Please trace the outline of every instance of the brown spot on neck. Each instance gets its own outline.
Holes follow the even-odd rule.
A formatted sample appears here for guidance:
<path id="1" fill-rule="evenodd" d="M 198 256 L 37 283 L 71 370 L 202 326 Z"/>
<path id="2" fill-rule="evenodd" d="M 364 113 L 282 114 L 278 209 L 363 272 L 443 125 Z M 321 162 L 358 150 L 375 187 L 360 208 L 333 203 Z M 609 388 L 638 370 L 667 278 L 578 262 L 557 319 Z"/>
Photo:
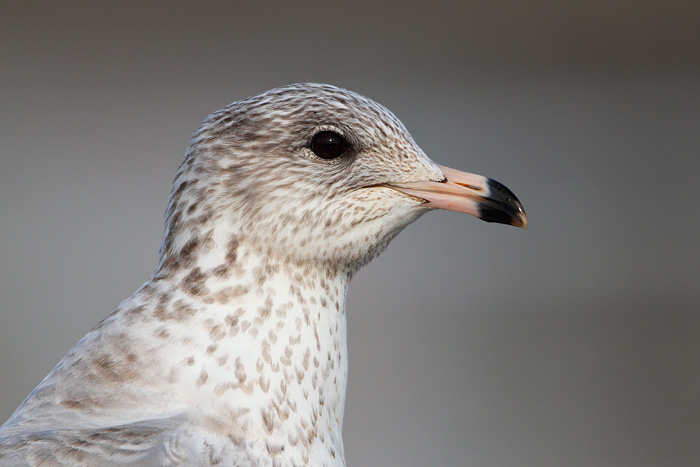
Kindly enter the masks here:
<path id="1" fill-rule="evenodd" d="M 237 250 L 239 246 L 239 241 L 237 237 L 232 237 L 229 241 L 227 247 L 225 260 L 226 259 L 227 264 L 231 265 L 235 263 L 237 259 Z"/>
<path id="2" fill-rule="evenodd" d="M 203 274 L 200 268 L 196 267 L 183 279 L 180 285 L 187 294 L 199 297 L 207 294 L 210 292 L 205 285 L 205 283 L 207 276 Z"/>

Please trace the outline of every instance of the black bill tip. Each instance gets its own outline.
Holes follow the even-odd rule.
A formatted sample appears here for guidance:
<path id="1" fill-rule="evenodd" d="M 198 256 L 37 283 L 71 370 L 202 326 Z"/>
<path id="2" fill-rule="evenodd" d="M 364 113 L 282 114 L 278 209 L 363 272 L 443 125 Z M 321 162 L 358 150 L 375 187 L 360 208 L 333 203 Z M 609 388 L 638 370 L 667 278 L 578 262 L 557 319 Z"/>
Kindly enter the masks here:
<path id="1" fill-rule="evenodd" d="M 501 223 L 527 229 L 528 223 L 526 215 L 522 205 L 515 195 L 504 185 L 494 180 L 489 179 L 488 184 L 489 193 L 484 201 L 479 205 L 479 218 L 487 222 Z"/>

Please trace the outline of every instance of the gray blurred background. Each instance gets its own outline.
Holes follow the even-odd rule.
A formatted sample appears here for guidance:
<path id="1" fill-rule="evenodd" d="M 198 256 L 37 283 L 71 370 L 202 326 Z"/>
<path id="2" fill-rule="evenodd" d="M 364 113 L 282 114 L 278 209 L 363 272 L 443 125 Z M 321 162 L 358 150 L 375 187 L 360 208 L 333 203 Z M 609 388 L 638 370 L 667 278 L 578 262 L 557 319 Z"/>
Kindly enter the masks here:
<path id="1" fill-rule="evenodd" d="M 349 465 L 590 466 L 700 466 L 700 2 L 496 0 L 489 2 L 54 2 L 2 2 L 0 10 L 0 424 L 75 342 L 149 276 L 155 267 L 170 184 L 193 131 L 207 114 L 233 101 L 284 84 L 303 81 L 328 82 L 363 93 L 392 109 L 434 161 L 498 179 L 514 191 L 524 204 L 531 222 L 528 232 L 448 212 L 430 212 L 400 235 L 383 255 L 355 277 L 349 295 L 350 380 L 345 423 L 346 454 Z"/>

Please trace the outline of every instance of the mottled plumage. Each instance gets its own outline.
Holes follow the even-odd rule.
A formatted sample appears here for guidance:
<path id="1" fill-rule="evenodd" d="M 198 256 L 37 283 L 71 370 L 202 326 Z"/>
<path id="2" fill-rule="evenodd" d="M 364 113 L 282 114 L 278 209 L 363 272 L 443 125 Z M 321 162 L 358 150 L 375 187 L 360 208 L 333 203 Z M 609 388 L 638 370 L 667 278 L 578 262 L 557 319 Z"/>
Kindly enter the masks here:
<path id="1" fill-rule="evenodd" d="M 209 116 L 196 131 L 173 183 L 159 263 L 151 278 L 84 337 L 47 376 L 0 429 L 0 465 L 343 465 L 342 427 L 347 371 L 345 299 L 348 282 L 354 272 L 378 254 L 401 229 L 434 207 L 463 211 L 491 221 L 525 226 L 525 215 L 513 194 L 496 182 L 436 165 L 420 150 L 402 124 L 384 107 L 353 92 L 326 85 L 298 83 L 233 103 Z M 312 149 L 313 138 L 322 131 L 332 132 L 346 142 L 341 157 L 321 158 Z"/>

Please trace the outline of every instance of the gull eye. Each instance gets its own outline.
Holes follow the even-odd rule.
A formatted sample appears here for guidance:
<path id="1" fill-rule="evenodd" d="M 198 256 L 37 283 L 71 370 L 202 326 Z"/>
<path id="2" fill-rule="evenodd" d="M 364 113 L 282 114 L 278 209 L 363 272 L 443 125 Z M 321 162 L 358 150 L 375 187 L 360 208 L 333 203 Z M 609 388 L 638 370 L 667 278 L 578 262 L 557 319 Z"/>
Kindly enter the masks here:
<path id="1" fill-rule="evenodd" d="M 311 143 L 311 149 L 317 156 L 323 159 L 333 159 L 342 155 L 346 151 L 347 144 L 344 138 L 340 135 L 331 131 L 322 131 L 313 136 Z"/>

